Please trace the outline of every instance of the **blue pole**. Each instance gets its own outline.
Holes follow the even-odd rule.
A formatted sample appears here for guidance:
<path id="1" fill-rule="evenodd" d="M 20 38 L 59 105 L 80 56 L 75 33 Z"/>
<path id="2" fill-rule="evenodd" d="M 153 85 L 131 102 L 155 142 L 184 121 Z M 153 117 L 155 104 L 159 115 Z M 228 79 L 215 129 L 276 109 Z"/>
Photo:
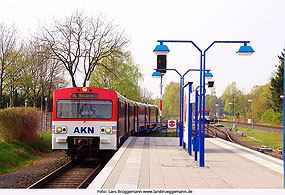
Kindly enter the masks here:
<path id="1" fill-rule="evenodd" d="M 203 76 L 202 72 L 203 74 L 202 68 L 203 68 L 202 64 L 203 55 L 201 52 L 200 67 L 200 90 L 199 107 L 199 158 L 200 156 L 199 161 L 200 162 L 199 165 L 202 166 L 203 166 L 202 161 L 200 160 L 204 160 L 200 158 L 203 158 L 202 153 L 203 152 L 202 149 L 203 148 L 202 143 L 202 138 L 203 140 L 202 133 L 202 118 L 201 120 L 202 112 L 202 107 L 203 89 L 202 91 L 203 87 Z"/>
<path id="2" fill-rule="evenodd" d="M 285 97 L 283 99 L 283 161 L 284 177 L 284 190 L 285 188 L 285 157 L 284 152 L 285 154 L 285 148 L 284 150 L 285 146 L 285 112 L 284 114 L 285 106 L 285 100 L 284 102 Z M 285 96 L 285 78 L 284 79 L 285 75 L 284 77 L 285 73 L 285 62 L 284 64 L 285 59 L 284 61 L 285 55 L 285 49 L 284 47 L 284 52 L 283 65 L 284 73 L 283 78 L 284 82 L 283 80 L 284 83 L 283 88 L 283 96 Z"/>
<path id="3" fill-rule="evenodd" d="M 205 136 L 205 53 L 204 51 L 203 60 L 203 75 L 202 73 L 203 81 L 202 90 L 203 92 L 201 96 L 202 96 L 203 104 L 203 126 L 201 131 L 199 132 L 201 132 L 199 136 L 200 140 L 199 145 L 200 143 L 200 151 L 199 149 L 200 153 L 199 152 L 200 156 L 200 166 L 203 167 L 204 167 L 204 144 L 205 138 L 204 140 Z M 202 114 L 201 112 L 200 117 Z"/>
<path id="4" fill-rule="evenodd" d="M 181 89 L 182 93 L 182 108 L 181 106 L 182 110 L 181 115 L 182 121 L 181 119 L 182 123 L 182 128 L 181 137 L 181 141 L 182 141 L 184 145 L 183 148 L 185 148 L 185 143 L 183 139 L 184 139 L 183 133 L 184 131 L 184 78 L 183 75 L 181 79 L 182 85 Z"/>
<path id="5" fill-rule="evenodd" d="M 192 105 L 190 100 L 192 89 L 192 82 L 190 82 L 189 85 L 189 98 L 188 103 L 189 107 L 188 118 L 188 151 L 189 155 L 192 155 L 192 143 L 191 145 L 192 137 Z"/>
<path id="6" fill-rule="evenodd" d="M 176 121 L 176 137 L 178 137 L 177 132 L 178 134 L 178 124 L 177 126 L 178 123 Z"/>
<path id="7" fill-rule="evenodd" d="M 197 158 L 198 147 L 199 149 L 198 142 L 198 92 L 199 91 L 195 90 L 195 136 L 193 142 L 193 149 L 195 153 L 195 161 L 197 161 L 198 157 Z"/>
<path id="8" fill-rule="evenodd" d="M 183 140 L 183 94 L 182 90 L 183 86 L 183 78 L 184 77 L 180 76 L 180 118 L 179 129 L 180 145 L 181 146 L 182 146 Z"/>

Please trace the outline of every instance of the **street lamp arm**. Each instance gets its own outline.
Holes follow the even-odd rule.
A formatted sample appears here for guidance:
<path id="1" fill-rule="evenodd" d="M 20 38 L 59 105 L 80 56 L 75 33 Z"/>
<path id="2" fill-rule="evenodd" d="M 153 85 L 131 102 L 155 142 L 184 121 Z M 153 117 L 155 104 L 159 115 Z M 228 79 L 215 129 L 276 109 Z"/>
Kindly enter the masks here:
<path id="1" fill-rule="evenodd" d="M 187 73 L 191 71 L 191 69 L 188 69 L 183 75 L 183 79 L 184 77 Z"/>
<path id="2" fill-rule="evenodd" d="M 155 69 L 153 70 L 159 71 L 159 70 L 161 71 L 165 70 L 176 71 L 176 74 L 177 72 L 180 77 L 183 76 L 175 69 Z"/>
<path id="3" fill-rule="evenodd" d="M 165 69 L 168 70 L 174 70 L 178 75 L 179 73 L 180 78 L 181 76 L 181 74 L 175 69 Z"/>
<path id="4" fill-rule="evenodd" d="M 188 69 L 191 71 L 200 71 L 200 69 Z M 207 69 L 204 71 L 211 71 L 211 69 Z"/>
<path id="5" fill-rule="evenodd" d="M 215 41 L 204 51 L 204 55 L 206 51 L 207 53 L 207 50 L 211 48 L 215 43 L 245 43 L 243 44 L 248 45 L 246 44 L 251 42 L 249 41 Z"/>
<path id="6" fill-rule="evenodd" d="M 201 54 L 202 52 L 202 50 L 191 40 L 157 40 L 157 43 L 158 41 L 161 45 L 165 42 L 171 42 L 178 43 L 176 42 L 181 43 L 192 43 L 200 52 Z"/>
<path id="7" fill-rule="evenodd" d="M 176 71 L 176 72 L 181 78 L 182 75 L 175 69 L 154 69 L 155 71 L 164 70 Z M 183 77 L 191 71 L 200 71 L 200 69 L 188 69 L 183 75 Z M 206 71 L 212 71 L 210 69 L 206 69 Z"/>

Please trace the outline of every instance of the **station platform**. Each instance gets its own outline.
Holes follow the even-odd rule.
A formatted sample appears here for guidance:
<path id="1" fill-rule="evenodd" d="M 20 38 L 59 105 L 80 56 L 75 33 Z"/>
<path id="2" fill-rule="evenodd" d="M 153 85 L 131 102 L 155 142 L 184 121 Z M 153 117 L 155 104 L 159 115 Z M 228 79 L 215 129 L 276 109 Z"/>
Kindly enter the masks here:
<path id="1" fill-rule="evenodd" d="M 205 139 L 205 167 L 199 167 L 199 163 L 194 160 L 194 156 L 189 156 L 186 150 L 179 146 L 179 138 L 173 137 L 130 137 L 116 153 L 104 168 L 88 187 L 90 189 L 283 189 L 283 161 L 267 155 L 218 138 L 209 138 Z"/>

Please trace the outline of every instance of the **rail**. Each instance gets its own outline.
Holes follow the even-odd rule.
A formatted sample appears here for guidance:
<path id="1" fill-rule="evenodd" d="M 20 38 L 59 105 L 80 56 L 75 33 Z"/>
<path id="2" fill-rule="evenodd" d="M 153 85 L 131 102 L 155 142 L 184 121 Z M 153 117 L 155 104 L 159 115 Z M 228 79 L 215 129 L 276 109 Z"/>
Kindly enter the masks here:
<path id="1" fill-rule="evenodd" d="M 259 124 L 255 124 L 254 122 L 254 126 L 257 127 L 263 127 L 267 128 L 278 129 L 283 130 L 283 126 L 267 125 Z M 242 122 L 234 121 L 234 123 L 244 125 L 251 126 L 251 123 Z M 218 120 L 222 123 L 232 123 L 232 121 L 222 120 Z"/>
<path id="2" fill-rule="evenodd" d="M 211 128 L 219 131 L 225 134 L 227 139 L 232 142 L 236 142 L 232 140 L 229 134 L 230 133 L 228 133 L 222 129 L 216 127 L 212 125 L 209 125 L 210 128 L 211 126 Z"/>
<path id="3" fill-rule="evenodd" d="M 60 188 L 69 189 L 80 189 L 88 187 L 90 183 L 102 169 L 107 162 L 106 158 L 105 160 L 97 159 L 91 159 L 93 160 L 88 159 L 90 160 L 85 160 L 81 162 L 69 162 L 48 175 L 32 185 L 27 188 L 30 189 L 49 188 L 53 188 L 62 189 Z"/>

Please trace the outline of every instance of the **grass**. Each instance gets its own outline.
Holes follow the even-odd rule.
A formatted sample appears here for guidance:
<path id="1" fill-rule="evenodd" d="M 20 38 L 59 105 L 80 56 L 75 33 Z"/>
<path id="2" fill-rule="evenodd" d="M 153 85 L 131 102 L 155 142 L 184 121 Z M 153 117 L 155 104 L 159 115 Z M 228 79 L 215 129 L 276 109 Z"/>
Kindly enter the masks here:
<path id="1" fill-rule="evenodd" d="M 271 131 L 261 130 L 256 129 L 244 128 L 239 127 L 236 129 L 244 133 L 247 137 L 246 137 L 242 140 L 247 141 L 249 141 L 259 143 L 263 145 L 265 145 L 271 148 L 279 148 L 283 146 L 283 135 L 280 133 L 276 133 Z M 253 139 L 249 137 L 253 137 L 255 139 Z"/>
<path id="2" fill-rule="evenodd" d="M 51 131 L 47 131 L 49 132 L 40 133 L 38 137 L 39 138 L 33 141 L 33 142 L 29 144 L 17 141 L 12 141 L 7 143 L 2 141 L 0 141 L 0 174 L 3 174 L 13 172 L 22 167 L 28 165 L 33 164 L 33 162 L 40 159 L 37 155 L 37 154 L 42 153 L 46 153 L 51 152 Z"/>

